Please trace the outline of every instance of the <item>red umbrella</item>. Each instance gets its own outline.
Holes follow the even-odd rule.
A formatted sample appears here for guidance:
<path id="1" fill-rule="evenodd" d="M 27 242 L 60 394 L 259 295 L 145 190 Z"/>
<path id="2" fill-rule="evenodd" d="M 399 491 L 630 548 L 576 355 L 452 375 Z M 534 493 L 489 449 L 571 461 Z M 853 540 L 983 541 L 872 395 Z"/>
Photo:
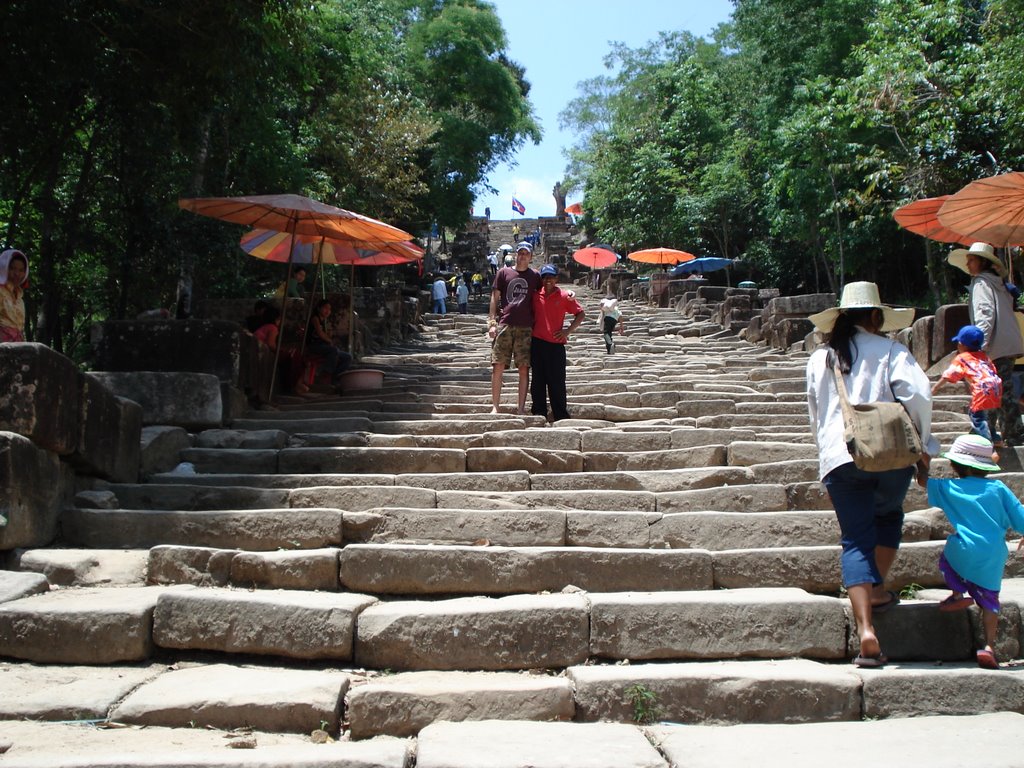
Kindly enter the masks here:
<path id="1" fill-rule="evenodd" d="M 680 250 L 665 248 L 654 248 L 636 251 L 628 254 L 627 257 L 632 260 L 644 263 L 661 264 L 675 264 L 692 260 L 697 257 L 693 254 Z"/>
<path id="2" fill-rule="evenodd" d="M 1001 247 L 1024 245 L 1024 172 L 1012 172 L 975 181 L 967 185 L 947 200 L 939 210 L 938 218 L 941 223 L 971 239 Z"/>
<path id="3" fill-rule="evenodd" d="M 581 204 L 577 202 L 578 203 L 573 203 L 565 207 L 565 212 L 575 215 L 583 215 L 583 210 Z"/>
<path id="4" fill-rule="evenodd" d="M 607 267 L 616 263 L 619 257 L 613 252 L 603 248 L 589 247 L 578 250 L 572 254 L 572 258 L 579 263 L 594 269 Z"/>
<path id="5" fill-rule="evenodd" d="M 896 209 L 893 215 L 898 224 L 909 231 L 939 242 L 964 244 L 969 245 L 973 240 L 960 233 L 955 231 L 944 225 L 938 219 L 937 214 L 942 205 L 949 199 L 949 195 L 920 199 Z"/>

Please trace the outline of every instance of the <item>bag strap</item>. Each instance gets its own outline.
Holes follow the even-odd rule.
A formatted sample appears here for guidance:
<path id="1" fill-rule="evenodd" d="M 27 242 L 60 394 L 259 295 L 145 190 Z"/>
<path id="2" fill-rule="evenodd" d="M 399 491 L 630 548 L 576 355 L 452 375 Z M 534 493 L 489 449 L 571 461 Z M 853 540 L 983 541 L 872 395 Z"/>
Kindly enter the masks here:
<path id="1" fill-rule="evenodd" d="M 849 399 L 848 394 L 843 376 L 839 366 L 838 358 L 832 350 L 828 353 L 832 363 L 832 369 L 836 384 L 837 391 L 839 395 L 841 410 L 845 421 L 851 420 L 855 414 Z"/>

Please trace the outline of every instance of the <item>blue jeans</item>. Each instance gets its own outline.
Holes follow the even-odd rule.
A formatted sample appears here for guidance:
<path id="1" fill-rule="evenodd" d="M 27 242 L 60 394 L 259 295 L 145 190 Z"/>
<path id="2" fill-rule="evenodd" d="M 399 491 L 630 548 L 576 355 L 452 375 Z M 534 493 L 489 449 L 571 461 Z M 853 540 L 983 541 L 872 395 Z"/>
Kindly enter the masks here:
<path id="1" fill-rule="evenodd" d="M 867 472 L 859 469 L 851 462 L 834 469 L 822 480 L 833 504 L 841 531 L 841 562 L 843 585 L 847 587 L 862 584 L 881 584 L 883 580 L 875 562 L 875 547 L 882 546 L 898 549 L 901 541 L 903 518 L 902 504 L 915 471 L 914 467 L 880 472 Z"/>
<path id="2" fill-rule="evenodd" d="M 1000 440 L 999 434 L 990 428 L 989 417 L 993 412 L 989 410 L 981 410 L 977 411 L 969 411 L 969 417 L 974 431 L 980 436 L 994 443 Z"/>
<path id="3" fill-rule="evenodd" d="M 446 301 L 443 299 L 434 299 L 433 306 L 433 311 L 435 314 L 439 314 L 443 315 L 446 314 Z"/>

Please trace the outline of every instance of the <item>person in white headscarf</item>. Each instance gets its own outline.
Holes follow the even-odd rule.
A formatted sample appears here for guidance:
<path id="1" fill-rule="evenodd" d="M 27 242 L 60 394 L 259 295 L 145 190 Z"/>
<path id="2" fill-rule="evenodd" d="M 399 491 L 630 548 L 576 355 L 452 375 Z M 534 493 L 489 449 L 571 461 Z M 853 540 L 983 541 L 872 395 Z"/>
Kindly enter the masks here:
<path id="1" fill-rule="evenodd" d="M 25 341 L 24 335 L 25 319 L 24 290 L 28 280 L 28 262 L 25 254 L 16 249 L 8 249 L 0 253 L 0 343 Z"/>

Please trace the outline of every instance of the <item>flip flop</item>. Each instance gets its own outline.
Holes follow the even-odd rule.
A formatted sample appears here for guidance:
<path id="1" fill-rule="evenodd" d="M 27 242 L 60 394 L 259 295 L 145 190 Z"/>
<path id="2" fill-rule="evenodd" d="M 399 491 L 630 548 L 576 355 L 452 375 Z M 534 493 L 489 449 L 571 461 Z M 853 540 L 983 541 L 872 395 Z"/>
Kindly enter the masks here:
<path id="1" fill-rule="evenodd" d="M 939 611 L 950 612 L 964 610 L 973 605 L 975 601 L 969 597 L 955 597 L 951 595 L 939 603 Z"/>
<path id="2" fill-rule="evenodd" d="M 859 668 L 879 668 L 884 667 L 888 662 L 888 658 L 881 652 L 875 656 L 867 656 L 859 655 L 853 659 L 853 664 Z"/>
<path id="3" fill-rule="evenodd" d="M 986 669 L 991 669 L 995 670 L 999 669 L 999 664 L 993 652 L 983 649 L 976 652 L 976 659 L 979 667 Z"/>
<path id="4" fill-rule="evenodd" d="M 896 592 L 890 590 L 886 593 L 890 596 L 886 602 L 872 605 L 872 612 L 876 614 L 885 613 L 900 602 L 899 596 Z"/>

